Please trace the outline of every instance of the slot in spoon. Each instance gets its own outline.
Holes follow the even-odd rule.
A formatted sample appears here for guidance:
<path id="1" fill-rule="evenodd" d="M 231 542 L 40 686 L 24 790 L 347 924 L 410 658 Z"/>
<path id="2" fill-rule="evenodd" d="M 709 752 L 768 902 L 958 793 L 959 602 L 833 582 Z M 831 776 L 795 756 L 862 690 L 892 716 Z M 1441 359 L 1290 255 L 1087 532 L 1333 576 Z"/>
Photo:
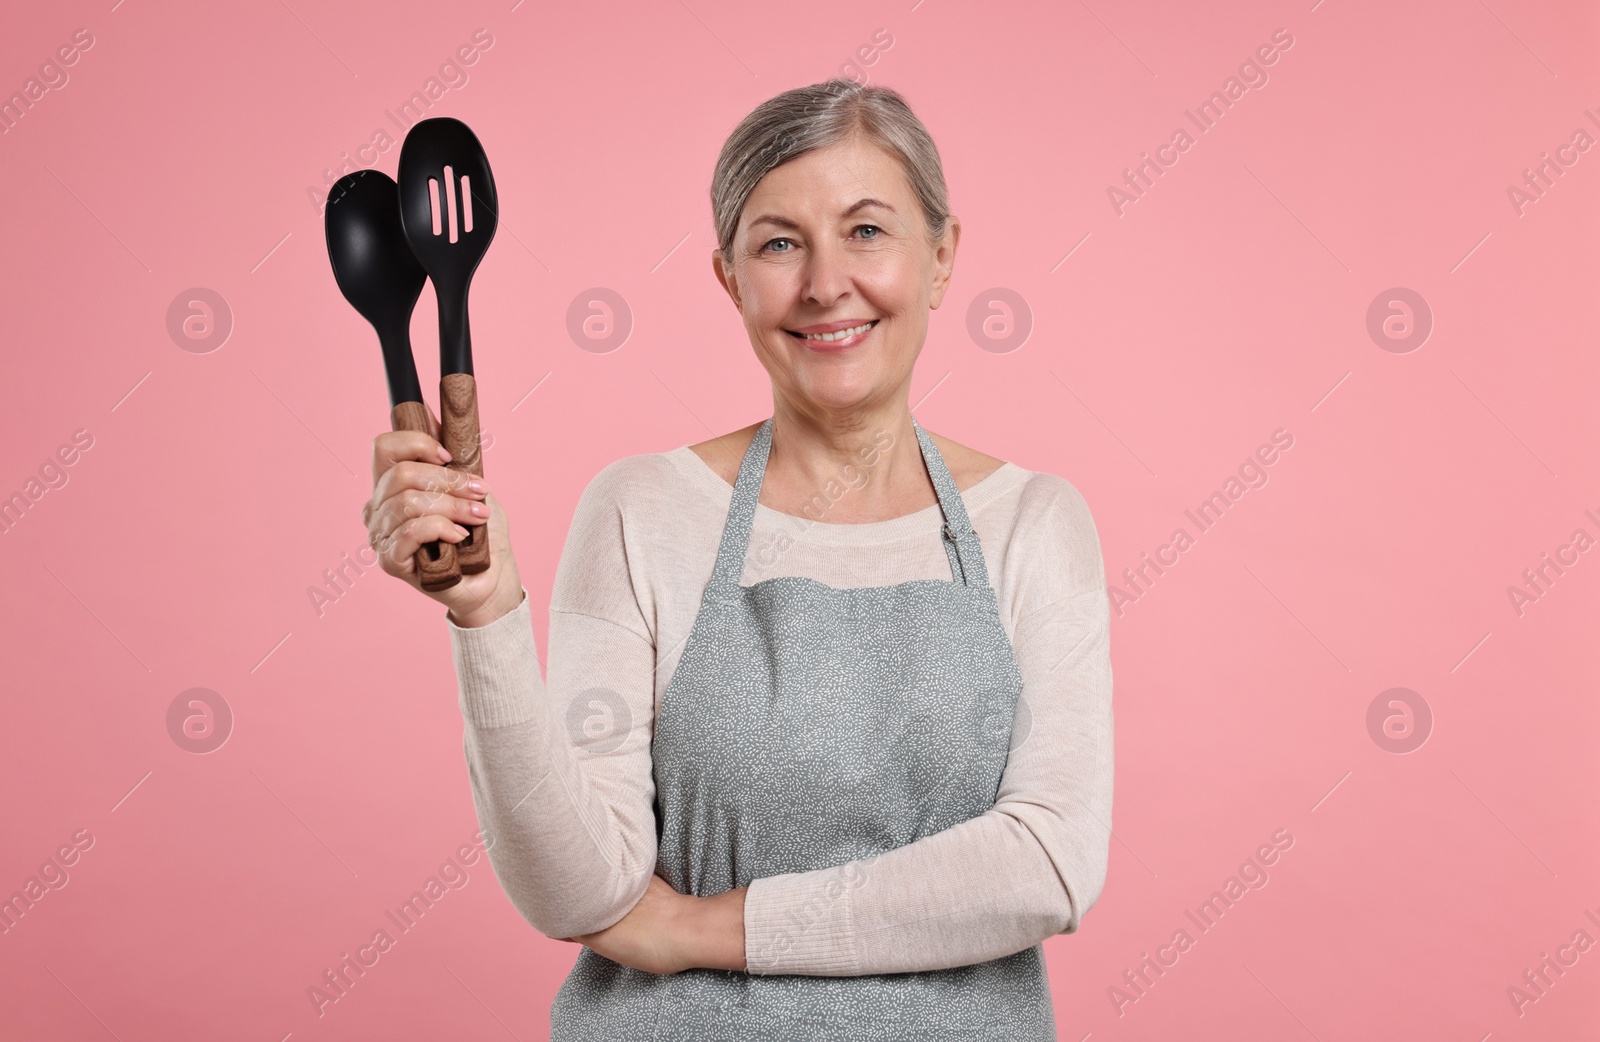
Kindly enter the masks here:
<path id="1" fill-rule="evenodd" d="M 441 386 L 440 394 L 442 439 L 452 458 L 449 467 L 483 476 L 476 388 L 472 362 L 468 307 L 469 284 L 495 233 L 499 205 L 492 173 L 479 140 L 463 122 L 447 116 L 418 121 L 409 131 L 402 146 L 398 177 L 400 218 L 406 242 L 435 287 L 438 302 Z M 469 537 L 454 545 L 462 574 L 485 571 L 489 564 L 488 528 L 481 524 L 469 527 Z"/>

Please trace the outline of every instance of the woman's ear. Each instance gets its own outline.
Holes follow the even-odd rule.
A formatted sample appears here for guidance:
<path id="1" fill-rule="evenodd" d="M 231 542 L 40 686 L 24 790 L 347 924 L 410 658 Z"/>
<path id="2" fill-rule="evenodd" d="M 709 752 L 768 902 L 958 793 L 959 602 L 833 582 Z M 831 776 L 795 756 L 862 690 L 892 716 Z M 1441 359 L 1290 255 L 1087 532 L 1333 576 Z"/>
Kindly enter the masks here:
<path id="1" fill-rule="evenodd" d="M 961 230 L 959 219 L 952 214 L 948 219 L 945 235 L 934 249 L 935 271 L 930 299 L 930 309 L 937 309 L 941 304 L 953 273 L 953 267 Z"/>
<path id="2" fill-rule="evenodd" d="M 742 309 L 736 275 L 727 264 L 720 249 L 714 249 L 711 254 L 711 259 L 714 272 L 719 281 L 727 292 L 737 308 Z"/>

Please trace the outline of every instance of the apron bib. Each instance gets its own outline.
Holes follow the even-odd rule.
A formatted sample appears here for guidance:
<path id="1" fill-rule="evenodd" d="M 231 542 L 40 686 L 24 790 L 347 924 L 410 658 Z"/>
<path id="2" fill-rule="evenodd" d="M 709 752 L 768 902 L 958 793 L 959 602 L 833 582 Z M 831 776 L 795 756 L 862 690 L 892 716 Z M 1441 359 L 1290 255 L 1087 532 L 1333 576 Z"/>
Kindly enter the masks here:
<path id="1" fill-rule="evenodd" d="M 757 430 L 741 465 L 713 572 L 686 647 L 662 698 L 653 738 L 659 873 L 681 893 L 710 896 L 774 875 L 828 868 L 882 854 L 987 812 L 997 797 L 1022 680 L 961 495 L 930 436 L 912 421 L 945 521 L 941 532 L 953 579 L 922 579 L 881 587 L 838 589 L 804 577 L 782 576 L 739 586 L 771 442 L 771 418 Z M 551 1005 L 552 1042 L 716 1042 L 874 1040 L 1055 1040 L 1054 1019 L 1040 945 L 1001 959 L 946 970 L 848 977 L 766 976 L 705 968 L 658 976 L 619 965 L 585 947 Z M 871 884 L 872 864 L 840 876 L 842 886 Z M 748 952 L 749 965 L 760 968 L 763 952 Z"/>

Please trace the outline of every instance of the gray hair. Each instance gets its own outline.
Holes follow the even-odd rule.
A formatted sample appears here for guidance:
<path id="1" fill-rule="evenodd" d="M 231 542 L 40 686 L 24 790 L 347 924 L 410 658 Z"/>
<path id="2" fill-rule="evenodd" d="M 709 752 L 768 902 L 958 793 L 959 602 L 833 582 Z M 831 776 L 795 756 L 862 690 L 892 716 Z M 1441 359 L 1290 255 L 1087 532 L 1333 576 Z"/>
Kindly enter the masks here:
<path id="1" fill-rule="evenodd" d="M 843 141 L 858 134 L 882 147 L 898 159 L 920 203 L 931 243 L 944 236 L 949 215 L 947 190 L 937 147 L 926 129 L 899 92 L 887 87 L 865 85 L 836 77 L 823 82 L 782 92 L 755 108 L 738 124 L 723 146 L 715 168 L 710 193 L 715 231 L 722 256 L 731 261 L 731 246 L 746 201 L 758 182 L 771 170 L 806 153 Z"/>

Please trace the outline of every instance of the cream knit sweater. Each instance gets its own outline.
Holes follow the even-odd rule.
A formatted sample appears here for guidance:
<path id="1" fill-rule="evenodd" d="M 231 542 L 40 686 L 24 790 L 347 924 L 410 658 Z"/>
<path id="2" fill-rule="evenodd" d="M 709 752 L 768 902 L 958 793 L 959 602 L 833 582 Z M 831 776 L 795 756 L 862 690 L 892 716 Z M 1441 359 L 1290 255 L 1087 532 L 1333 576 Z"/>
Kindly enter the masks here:
<path id="1" fill-rule="evenodd" d="M 538 930 L 557 939 L 595 931 L 620 920 L 642 895 L 657 863 L 651 743 L 654 716 L 700 608 L 731 501 L 732 487 L 687 447 L 621 458 L 600 471 L 581 496 L 556 570 L 550 612 L 548 675 L 543 678 L 531 628 L 530 601 L 485 627 L 451 629 L 473 800 L 495 872 L 515 907 Z M 1108 600 L 1097 533 L 1086 502 L 1069 481 L 1007 463 L 962 493 L 1024 681 L 1008 763 L 992 811 L 863 863 L 757 879 L 750 886 L 744 910 L 749 972 L 842 976 L 939 969 L 994 959 L 1075 930 L 1104 887 L 1111 825 L 1113 738 Z M 757 506 L 742 585 L 781 575 L 807 576 L 838 588 L 951 578 L 938 505 L 876 524 L 837 524 Z"/>

